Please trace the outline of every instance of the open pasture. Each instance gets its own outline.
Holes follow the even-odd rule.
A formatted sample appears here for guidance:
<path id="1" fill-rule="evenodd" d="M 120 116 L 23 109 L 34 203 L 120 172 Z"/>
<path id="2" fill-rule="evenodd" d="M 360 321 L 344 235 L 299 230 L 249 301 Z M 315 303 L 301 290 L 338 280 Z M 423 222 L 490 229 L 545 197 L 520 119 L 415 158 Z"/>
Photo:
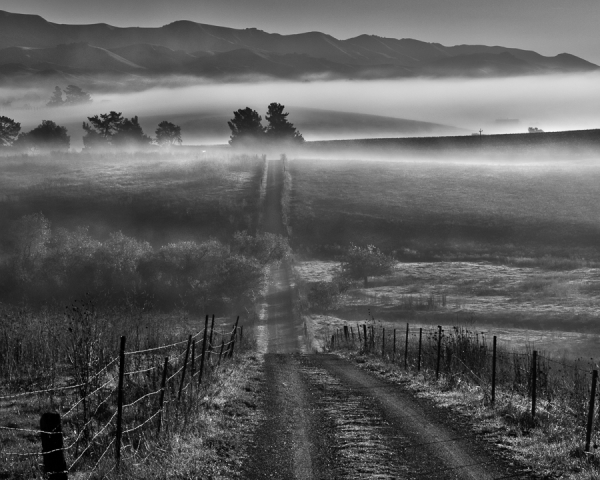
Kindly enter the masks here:
<path id="1" fill-rule="evenodd" d="M 337 298 L 334 304 L 322 309 L 312 308 L 311 319 L 318 333 L 332 323 L 375 321 L 389 328 L 403 330 L 408 322 L 415 328 L 424 325 L 465 325 L 490 336 L 497 335 L 509 347 L 520 349 L 530 345 L 559 356 L 600 358 L 600 337 L 598 333 L 600 310 L 600 268 L 584 268 L 567 271 L 550 271 L 537 267 L 518 267 L 492 264 L 487 262 L 414 262 L 397 264 L 392 275 L 372 278 L 368 288 L 356 284 Z M 305 285 L 331 281 L 339 267 L 339 262 L 311 260 L 298 262 L 295 267 L 298 282 Z"/>
<path id="2" fill-rule="evenodd" d="M 41 212 L 55 227 L 74 228 L 89 225 L 92 236 L 102 239 L 112 232 L 121 230 L 124 234 L 149 242 L 155 247 L 177 241 L 227 237 L 237 230 L 254 230 L 256 226 L 260 186 L 264 161 L 258 157 L 244 157 L 222 156 L 218 158 L 203 158 L 203 154 L 175 153 L 61 154 L 6 157 L 0 158 L 0 224 L 1 228 L 0 241 L 7 242 L 10 223 L 24 215 Z"/>
<path id="3" fill-rule="evenodd" d="M 554 269 L 565 269 L 588 265 L 599 260 L 600 216 L 600 165 L 593 160 L 513 162 L 508 159 L 497 162 L 448 160 L 432 161 L 353 161 L 295 160 L 290 162 L 292 185 L 290 216 L 294 245 L 298 251 L 330 258 L 351 242 L 358 244 L 373 244 L 387 251 L 394 251 L 398 259 L 413 260 L 486 260 L 519 265 L 542 265 Z"/>

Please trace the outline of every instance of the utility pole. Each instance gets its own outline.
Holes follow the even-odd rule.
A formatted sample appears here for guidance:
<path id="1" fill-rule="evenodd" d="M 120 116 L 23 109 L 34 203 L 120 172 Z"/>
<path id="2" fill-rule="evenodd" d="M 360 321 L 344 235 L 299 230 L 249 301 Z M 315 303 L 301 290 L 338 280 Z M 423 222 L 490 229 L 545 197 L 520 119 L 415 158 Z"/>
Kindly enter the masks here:
<path id="1" fill-rule="evenodd" d="M 479 134 L 480 132 L 480 136 L 481 138 L 482 134 L 483 131 L 480 127 Z"/>

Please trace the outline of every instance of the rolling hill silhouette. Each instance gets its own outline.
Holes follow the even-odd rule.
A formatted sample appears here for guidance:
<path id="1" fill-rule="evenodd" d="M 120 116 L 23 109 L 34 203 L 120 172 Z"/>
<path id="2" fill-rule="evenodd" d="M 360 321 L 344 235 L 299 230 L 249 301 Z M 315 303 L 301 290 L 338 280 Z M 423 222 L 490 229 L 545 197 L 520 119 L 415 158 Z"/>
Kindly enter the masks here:
<path id="1" fill-rule="evenodd" d="M 286 35 L 265 32 L 254 28 L 236 29 L 184 21 L 177 21 L 159 28 L 115 27 L 107 24 L 69 25 L 51 23 L 36 15 L 16 14 L 0 10 L 0 73 L 1 77 L 46 75 L 50 72 L 72 76 L 100 73 L 149 76 L 171 74 L 216 78 L 246 76 L 262 76 L 280 78 L 309 78 L 313 76 L 340 78 L 391 78 L 417 76 L 499 76 L 592 71 L 600 67 L 578 57 L 565 53 L 550 57 L 531 51 L 498 46 L 470 45 L 448 46 L 411 39 L 384 38 L 372 35 L 361 35 L 343 41 L 321 32 Z"/>

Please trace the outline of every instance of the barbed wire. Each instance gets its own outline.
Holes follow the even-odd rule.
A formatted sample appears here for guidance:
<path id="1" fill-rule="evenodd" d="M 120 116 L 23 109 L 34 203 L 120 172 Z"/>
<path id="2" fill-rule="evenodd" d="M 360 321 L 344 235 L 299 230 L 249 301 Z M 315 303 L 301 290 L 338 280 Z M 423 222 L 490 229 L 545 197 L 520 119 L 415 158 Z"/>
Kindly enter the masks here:
<path id="1" fill-rule="evenodd" d="M 133 428 L 129 429 L 123 431 L 123 434 L 130 433 L 142 427 L 148 423 L 153 419 L 160 413 L 164 410 L 160 409 L 142 423 L 137 426 Z"/>

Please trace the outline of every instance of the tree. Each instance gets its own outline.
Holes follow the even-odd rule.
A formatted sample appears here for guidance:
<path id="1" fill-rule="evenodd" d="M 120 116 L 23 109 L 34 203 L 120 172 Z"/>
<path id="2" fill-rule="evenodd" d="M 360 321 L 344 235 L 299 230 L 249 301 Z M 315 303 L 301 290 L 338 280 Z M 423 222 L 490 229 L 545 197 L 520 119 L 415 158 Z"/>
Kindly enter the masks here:
<path id="1" fill-rule="evenodd" d="M 342 275 L 355 280 L 363 279 L 365 289 L 368 285 L 368 276 L 383 275 L 391 273 L 394 262 L 393 258 L 380 251 L 377 247 L 370 245 L 363 247 L 351 244 L 343 258 L 341 267 Z"/>
<path id="2" fill-rule="evenodd" d="M 278 103 L 272 103 L 268 106 L 268 110 L 265 118 L 269 124 L 266 129 L 266 136 L 269 141 L 280 143 L 280 142 L 295 143 L 303 143 L 304 139 L 300 132 L 287 119 L 289 113 L 283 111 L 285 107 Z"/>
<path id="3" fill-rule="evenodd" d="M 118 146 L 139 147 L 148 146 L 151 142 L 151 138 L 145 135 L 140 124 L 137 115 L 129 119 L 123 117 L 121 112 L 116 112 L 112 111 L 107 114 L 96 115 L 92 117 L 88 117 L 89 123 L 83 122 L 83 129 L 87 132 L 83 139 L 84 145 L 87 148 Z"/>
<path id="4" fill-rule="evenodd" d="M 84 91 L 79 87 L 75 85 L 68 85 L 64 91 L 66 97 L 64 103 L 66 105 L 75 105 L 80 104 L 91 103 L 92 101 L 91 95 Z"/>
<path id="5" fill-rule="evenodd" d="M 59 86 L 56 86 L 52 96 L 50 100 L 47 104 L 48 107 L 54 107 L 61 106 L 65 103 L 62 97 L 63 92 Z"/>
<path id="6" fill-rule="evenodd" d="M 89 124 L 83 121 L 83 128 L 86 132 L 86 134 L 83 138 L 84 147 L 88 148 L 104 144 L 106 145 L 110 143 L 112 136 L 117 133 L 124 120 L 121 113 L 112 111 L 110 113 L 97 115 L 88 118 Z"/>
<path id="7" fill-rule="evenodd" d="M 12 119 L 4 116 L 0 116 L 0 147 L 5 146 L 10 146 L 14 143 L 18 136 L 21 129 L 20 123 L 16 122 Z"/>
<path id="8" fill-rule="evenodd" d="M 233 146 L 257 144 L 264 140 L 265 134 L 265 128 L 261 125 L 262 118 L 256 111 L 247 107 L 244 109 L 240 109 L 234 112 L 234 118 L 227 122 L 232 133 L 230 139 L 229 144 Z"/>
<path id="9" fill-rule="evenodd" d="M 28 148 L 35 148 L 53 150 L 67 150 L 70 146 L 70 137 L 67 133 L 67 129 L 49 120 L 43 120 L 39 126 L 27 133 L 20 135 L 16 144 Z"/>
<path id="10" fill-rule="evenodd" d="M 149 145 L 153 139 L 145 135 L 139 123 L 137 115 L 130 119 L 124 118 L 121 124 L 118 126 L 117 131 L 111 138 L 111 143 L 116 146 L 135 147 L 140 147 Z"/>
<path id="11" fill-rule="evenodd" d="M 159 145 L 163 146 L 167 146 L 174 145 L 175 143 L 182 144 L 181 133 L 181 127 L 177 126 L 170 122 L 166 121 L 162 121 L 158 126 L 155 132 L 156 136 L 156 141 Z"/>
<path id="12" fill-rule="evenodd" d="M 529 133 L 543 133 L 543 130 L 536 127 L 529 127 L 528 130 Z"/>

